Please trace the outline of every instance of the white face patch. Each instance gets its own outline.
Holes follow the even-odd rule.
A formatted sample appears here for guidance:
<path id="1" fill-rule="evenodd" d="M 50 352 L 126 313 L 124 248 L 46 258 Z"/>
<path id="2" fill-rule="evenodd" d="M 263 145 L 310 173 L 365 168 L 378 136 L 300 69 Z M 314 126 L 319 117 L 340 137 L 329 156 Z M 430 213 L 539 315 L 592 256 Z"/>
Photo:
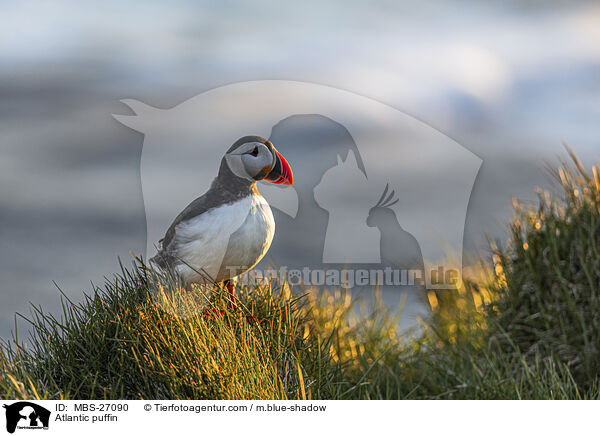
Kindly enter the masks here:
<path id="1" fill-rule="evenodd" d="M 244 179 L 253 180 L 252 176 L 247 173 L 246 169 L 242 160 L 242 155 L 231 154 L 227 154 L 225 157 L 230 170 L 237 176 Z"/>
<path id="2" fill-rule="evenodd" d="M 273 154 L 265 144 L 258 142 L 249 142 L 243 144 L 239 147 L 226 155 L 226 160 L 231 171 L 239 177 L 254 181 L 259 174 L 264 173 L 263 169 L 267 167 L 272 167 L 274 162 Z"/>

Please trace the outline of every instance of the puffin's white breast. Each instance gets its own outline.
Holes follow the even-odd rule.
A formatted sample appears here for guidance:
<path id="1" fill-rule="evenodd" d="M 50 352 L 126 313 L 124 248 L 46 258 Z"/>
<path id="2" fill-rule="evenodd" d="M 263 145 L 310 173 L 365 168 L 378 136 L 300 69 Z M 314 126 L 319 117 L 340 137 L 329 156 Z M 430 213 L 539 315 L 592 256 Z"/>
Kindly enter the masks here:
<path id="1" fill-rule="evenodd" d="M 177 256 L 184 261 L 176 267 L 177 272 L 188 282 L 196 282 L 202 278 L 197 271 L 203 271 L 215 280 L 220 281 L 234 277 L 257 264 L 269 249 L 274 236 L 275 224 L 271 210 L 265 199 L 258 193 L 235 202 L 212 209 L 190 220 L 180 223 L 176 229 Z"/>
<path id="2" fill-rule="evenodd" d="M 275 228 L 275 224 L 271 209 L 265 199 L 260 194 L 252 196 L 252 202 L 244 222 L 237 231 L 233 233 L 229 239 L 227 250 L 222 262 L 221 269 L 218 275 L 218 280 L 222 280 L 234 277 L 254 267 L 264 256 L 267 252 L 273 240 Z"/>

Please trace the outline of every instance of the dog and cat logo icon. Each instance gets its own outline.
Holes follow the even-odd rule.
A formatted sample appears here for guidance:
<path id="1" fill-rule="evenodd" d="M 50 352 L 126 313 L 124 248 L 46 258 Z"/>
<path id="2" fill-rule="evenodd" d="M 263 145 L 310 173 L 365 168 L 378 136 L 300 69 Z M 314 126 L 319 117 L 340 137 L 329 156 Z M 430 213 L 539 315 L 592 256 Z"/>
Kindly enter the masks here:
<path id="1" fill-rule="evenodd" d="M 51 412 L 45 408 L 32 402 L 20 401 L 8 405 L 4 404 L 6 419 L 6 429 L 8 433 L 14 433 L 16 429 L 48 429 Z"/>

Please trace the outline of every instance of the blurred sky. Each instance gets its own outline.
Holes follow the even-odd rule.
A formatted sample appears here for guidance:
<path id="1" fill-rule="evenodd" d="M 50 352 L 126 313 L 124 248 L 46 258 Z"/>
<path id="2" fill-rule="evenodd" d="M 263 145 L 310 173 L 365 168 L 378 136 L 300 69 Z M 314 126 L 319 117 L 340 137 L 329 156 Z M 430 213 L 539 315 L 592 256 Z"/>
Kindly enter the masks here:
<path id="1" fill-rule="evenodd" d="M 145 224 L 139 169 L 143 136 L 119 124 L 110 114 L 129 112 L 118 100 L 131 97 L 167 109 L 201 92 L 221 85 L 249 80 L 280 79 L 313 82 L 352 91 L 402 110 L 450 136 L 484 160 L 469 206 L 465 237 L 466 250 L 481 247 L 485 231 L 502 239 L 504 222 L 510 215 L 510 197 L 532 198 L 532 187 L 548 183 L 541 170 L 544 161 L 555 162 L 565 140 L 588 165 L 597 161 L 600 138 L 600 5 L 593 1 L 423 1 L 270 2 L 114 1 L 91 2 L 23 1 L 0 3 L 0 336 L 7 337 L 14 324 L 14 311 L 28 313 L 28 300 L 55 312 L 59 295 L 52 279 L 73 299 L 117 270 L 117 255 L 129 262 L 129 251 L 144 252 Z"/>

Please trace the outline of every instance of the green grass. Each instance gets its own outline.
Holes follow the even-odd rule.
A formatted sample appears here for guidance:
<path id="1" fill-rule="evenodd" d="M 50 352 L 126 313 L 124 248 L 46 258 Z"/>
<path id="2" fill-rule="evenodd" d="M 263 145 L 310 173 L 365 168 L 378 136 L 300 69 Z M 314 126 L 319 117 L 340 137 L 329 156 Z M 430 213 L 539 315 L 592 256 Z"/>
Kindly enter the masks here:
<path id="1" fill-rule="evenodd" d="M 494 306 L 500 333 L 494 334 L 501 343 L 513 342 L 526 355 L 541 353 L 567 365 L 580 386 L 593 386 L 600 371 L 600 182 L 597 167 L 589 175 L 572 152 L 572 165 L 564 161 L 558 171 L 550 170 L 560 189 L 561 197 L 542 192 L 538 192 L 538 200 L 534 206 L 515 203 L 516 215 L 510 226 L 512 244 L 505 250 L 497 250 L 495 259 L 498 270 L 502 272 L 501 286 L 497 286 L 498 299 Z"/>
<path id="2" fill-rule="evenodd" d="M 600 398 L 599 386 L 600 312 L 600 181 L 595 167 L 589 175 L 572 155 L 572 165 L 565 162 L 554 173 L 557 183 L 553 193 L 541 193 L 532 204 L 515 203 L 515 215 L 510 224 L 510 241 L 504 248 L 495 243 L 490 261 L 481 260 L 481 267 L 468 275 L 460 291 L 429 291 L 432 315 L 418 340 L 409 340 L 397 327 L 396 316 L 378 300 L 357 319 L 350 295 L 335 290 L 319 295 L 313 294 L 297 297 L 268 285 L 238 289 L 239 308 L 235 312 L 219 287 L 212 289 L 208 312 L 198 309 L 207 303 L 202 293 L 180 291 L 170 284 L 160 293 L 150 292 L 152 282 L 143 267 L 125 269 L 76 305 L 64 297 L 62 316 L 55 318 L 35 306 L 27 319 L 32 323 L 31 337 L 23 343 L 17 340 L 4 344 L 0 360 L 0 391 L 4 398 L 151 399 L 309 399 L 575 399 Z"/>

